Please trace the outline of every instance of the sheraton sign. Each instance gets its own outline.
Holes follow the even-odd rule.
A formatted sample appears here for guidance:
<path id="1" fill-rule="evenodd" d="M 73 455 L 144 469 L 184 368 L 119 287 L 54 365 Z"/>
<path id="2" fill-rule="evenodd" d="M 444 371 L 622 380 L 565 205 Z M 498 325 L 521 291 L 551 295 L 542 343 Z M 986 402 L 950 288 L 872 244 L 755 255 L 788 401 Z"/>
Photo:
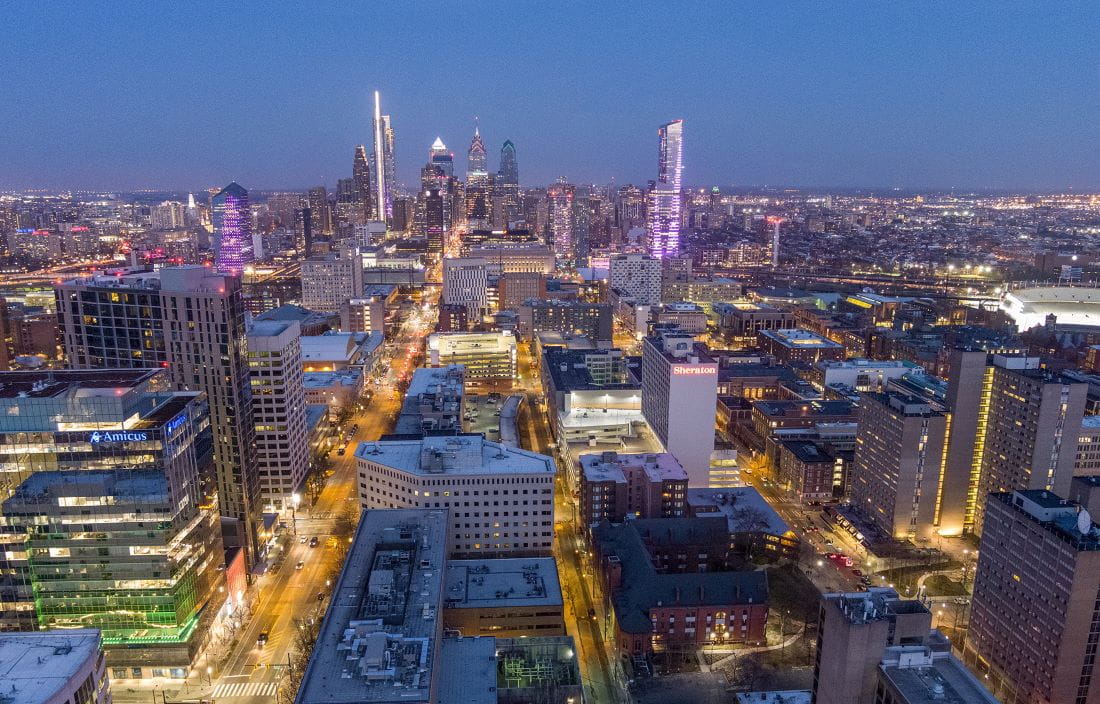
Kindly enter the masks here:
<path id="1" fill-rule="evenodd" d="M 717 366 L 700 366 L 672 365 L 672 374 L 677 376 L 684 375 L 690 376 L 701 375 L 717 375 Z"/>

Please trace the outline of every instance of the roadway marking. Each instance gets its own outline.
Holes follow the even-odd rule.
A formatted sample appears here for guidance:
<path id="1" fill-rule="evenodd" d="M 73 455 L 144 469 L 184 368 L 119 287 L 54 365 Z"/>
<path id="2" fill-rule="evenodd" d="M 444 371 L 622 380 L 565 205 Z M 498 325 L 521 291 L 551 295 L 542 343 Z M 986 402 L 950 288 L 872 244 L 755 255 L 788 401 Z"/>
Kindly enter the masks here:
<path id="1" fill-rule="evenodd" d="M 214 698 L 250 697 L 257 696 L 275 696 L 277 689 L 277 683 L 271 682 L 250 682 L 246 683 L 234 683 L 220 684 L 214 687 L 210 697 Z"/>

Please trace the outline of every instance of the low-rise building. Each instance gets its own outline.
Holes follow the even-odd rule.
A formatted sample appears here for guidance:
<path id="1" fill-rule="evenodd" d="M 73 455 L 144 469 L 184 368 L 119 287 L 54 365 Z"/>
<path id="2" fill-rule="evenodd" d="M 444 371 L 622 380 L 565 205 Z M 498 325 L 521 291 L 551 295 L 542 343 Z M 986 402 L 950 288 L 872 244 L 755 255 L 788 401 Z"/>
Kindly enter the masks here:
<path id="1" fill-rule="evenodd" d="M 357 333 L 385 332 L 385 323 L 389 307 L 395 302 L 397 293 L 397 287 L 393 285 L 371 285 L 366 287 L 361 296 L 353 297 L 342 304 L 339 309 L 341 331 Z"/>
<path id="2" fill-rule="evenodd" d="M 776 477 L 780 485 L 803 503 L 839 498 L 836 489 L 844 485 L 843 478 L 845 472 L 844 459 L 837 456 L 810 440 L 787 440 L 779 443 L 777 458 L 777 468 Z"/>
<path id="3" fill-rule="evenodd" d="M 385 440 L 361 443 L 356 451 L 360 502 L 364 509 L 395 508 L 440 508 L 449 510 L 452 526 L 449 553 L 453 556 L 488 557 L 531 556 L 548 555 L 552 547 L 554 506 L 553 501 L 555 466 L 551 457 L 488 441 L 480 435 L 430 436 L 414 440 Z"/>
<path id="4" fill-rule="evenodd" d="M 468 636 L 527 637 L 565 635 L 564 604 L 555 559 L 546 557 L 470 560 L 449 560 L 445 570 L 442 620 L 444 628 Z"/>
<path id="5" fill-rule="evenodd" d="M 763 353 L 771 355 L 783 363 L 800 362 L 812 364 L 824 359 L 843 360 L 846 355 L 845 347 L 819 334 L 800 328 L 762 330 L 757 333 L 757 345 Z"/>
<path id="6" fill-rule="evenodd" d="M 617 651 L 623 655 L 638 655 L 677 649 L 695 649 L 704 644 L 721 643 L 760 643 L 764 641 L 768 612 L 768 593 L 766 576 L 761 571 L 705 571 L 714 566 L 716 556 L 710 552 L 721 552 L 720 562 L 725 560 L 728 549 L 720 531 L 700 531 L 704 524 L 692 529 L 693 519 L 645 519 L 616 525 L 605 522 L 593 529 L 594 544 L 606 590 L 610 594 L 615 619 Z M 691 553 L 692 559 L 672 563 L 683 571 L 667 572 L 660 570 L 647 548 L 646 535 L 648 524 L 659 524 L 661 529 L 649 534 L 662 540 L 665 553 Z M 673 522 L 683 525 L 687 530 L 672 530 Z M 716 542 L 703 537 L 704 543 L 698 542 L 701 536 L 720 537 Z M 685 545 L 682 549 L 674 545 L 682 538 Z M 708 542 L 714 547 L 700 553 Z"/>
<path id="7" fill-rule="evenodd" d="M 406 392 L 394 431 L 397 435 L 418 435 L 426 432 L 456 434 L 462 431 L 462 422 L 465 411 L 465 369 L 460 365 L 451 365 L 444 367 L 422 368 L 415 370 Z"/>
<path id="8" fill-rule="evenodd" d="M 808 377 L 819 388 L 841 385 L 862 392 L 879 392 L 884 391 L 890 381 L 921 369 L 917 364 L 908 361 L 890 360 L 879 361 L 862 358 L 854 358 L 845 360 L 820 360 L 810 369 Z"/>
<path id="9" fill-rule="evenodd" d="M 758 332 L 766 330 L 786 329 L 794 327 L 794 317 L 790 311 L 765 304 L 748 301 L 734 301 L 713 303 L 713 313 L 717 317 L 719 332 L 732 342 L 743 344 L 754 344 Z"/>
<path id="10" fill-rule="evenodd" d="M 366 387 L 366 378 L 362 370 L 357 368 L 346 368 L 339 371 L 315 372 L 306 372 L 301 376 L 307 405 L 327 405 L 332 411 L 336 415 L 355 404 L 362 395 Z"/>
<path id="11" fill-rule="evenodd" d="M 111 704 L 112 699 L 99 630 L 93 629 L 65 629 L 35 632 L 0 633 L 0 697 L 15 704 Z"/>
<path id="12" fill-rule="evenodd" d="M 429 336 L 427 344 L 429 362 L 432 367 L 452 365 L 463 365 L 467 379 L 515 379 L 517 375 L 517 346 L 515 336 L 508 331 L 485 333 L 436 333 Z"/>
<path id="13" fill-rule="evenodd" d="M 650 312 L 650 319 L 653 325 L 667 324 L 676 326 L 683 332 L 699 336 L 707 331 L 707 314 L 701 306 L 690 302 L 670 302 L 652 308 Z"/>
<path id="14" fill-rule="evenodd" d="M 439 699 L 439 664 L 441 651 L 440 614 L 443 598 L 443 580 L 449 531 L 447 511 L 440 510 L 367 511 L 361 518 L 342 570 L 332 590 L 329 605 L 295 700 L 296 704 L 326 704 L 348 702 L 435 704 Z"/>
<path id="15" fill-rule="evenodd" d="M 320 335 L 309 336 L 303 335 L 300 340 L 304 372 L 325 371 L 339 371 L 349 367 L 357 367 L 369 373 L 374 367 L 381 355 L 383 343 L 383 335 L 378 332 L 365 333 L 337 332 L 330 331 Z"/>
<path id="16" fill-rule="evenodd" d="M 671 454 L 619 454 L 614 451 L 598 454 L 582 455 L 579 460 L 581 468 L 581 526 L 591 526 L 603 521 L 620 522 L 630 514 L 642 518 L 681 517 L 686 515 L 685 495 L 688 478 L 682 467 Z"/>
<path id="17" fill-rule="evenodd" d="M 743 487 L 707 488 L 692 488 L 687 491 L 688 517 L 724 521 L 732 540 L 731 545 L 741 555 L 756 562 L 765 562 L 797 558 L 801 542 L 795 533 L 754 487 Z"/>

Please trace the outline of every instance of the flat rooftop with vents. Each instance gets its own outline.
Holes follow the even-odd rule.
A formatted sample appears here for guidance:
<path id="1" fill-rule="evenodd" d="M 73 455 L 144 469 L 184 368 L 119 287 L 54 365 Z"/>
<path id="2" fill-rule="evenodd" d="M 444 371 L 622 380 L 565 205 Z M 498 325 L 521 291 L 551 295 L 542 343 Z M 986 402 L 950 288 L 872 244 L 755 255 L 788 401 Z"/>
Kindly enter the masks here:
<path id="1" fill-rule="evenodd" d="M 296 700 L 297 704 L 349 704 L 361 702 L 435 702 L 440 649 L 440 610 L 447 539 L 447 511 L 425 509 L 370 510 L 363 515 L 330 602 Z"/>

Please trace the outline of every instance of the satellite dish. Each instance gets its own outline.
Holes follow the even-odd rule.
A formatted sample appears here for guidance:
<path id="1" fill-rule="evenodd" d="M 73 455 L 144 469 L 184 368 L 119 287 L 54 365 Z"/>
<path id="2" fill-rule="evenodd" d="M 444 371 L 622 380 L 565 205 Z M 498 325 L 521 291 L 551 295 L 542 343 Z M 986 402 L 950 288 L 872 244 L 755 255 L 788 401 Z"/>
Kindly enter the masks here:
<path id="1" fill-rule="evenodd" d="M 1077 522 L 1077 527 L 1080 533 L 1084 535 L 1088 535 L 1092 528 L 1092 521 L 1090 513 L 1087 509 L 1083 509 L 1078 513 Z"/>

